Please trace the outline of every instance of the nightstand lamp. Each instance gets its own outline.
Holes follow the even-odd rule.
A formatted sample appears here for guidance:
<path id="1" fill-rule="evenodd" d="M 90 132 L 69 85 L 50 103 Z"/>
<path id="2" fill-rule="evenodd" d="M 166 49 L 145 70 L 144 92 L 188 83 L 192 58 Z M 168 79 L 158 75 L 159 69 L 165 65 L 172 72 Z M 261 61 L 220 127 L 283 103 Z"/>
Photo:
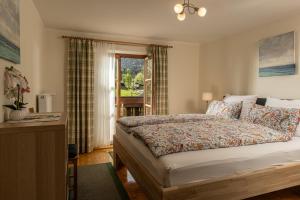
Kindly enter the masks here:
<path id="1" fill-rule="evenodd" d="M 207 105 L 206 109 L 207 107 L 208 109 L 209 100 L 210 102 L 213 98 L 213 94 L 210 92 L 204 92 L 202 95 L 202 100 L 205 101 L 206 101 Z"/>

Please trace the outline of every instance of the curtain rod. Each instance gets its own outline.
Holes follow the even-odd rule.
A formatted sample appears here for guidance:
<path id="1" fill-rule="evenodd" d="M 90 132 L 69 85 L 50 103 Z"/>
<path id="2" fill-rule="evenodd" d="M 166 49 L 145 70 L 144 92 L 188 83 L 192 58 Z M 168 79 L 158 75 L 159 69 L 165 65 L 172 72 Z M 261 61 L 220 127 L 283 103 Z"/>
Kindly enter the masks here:
<path id="1" fill-rule="evenodd" d="M 156 45 L 156 44 L 151 44 L 139 43 L 129 42 L 119 41 L 105 40 L 90 38 L 83 37 L 71 36 L 67 36 L 63 35 L 62 38 L 67 39 L 80 39 L 91 40 L 97 42 L 105 42 L 111 44 L 121 45 L 138 46 L 142 46 L 147 47 L 152 45 Z M 157 45 L 158 46 L 169 48 L 173 48 L 173 46 L 163 45 Z"/>

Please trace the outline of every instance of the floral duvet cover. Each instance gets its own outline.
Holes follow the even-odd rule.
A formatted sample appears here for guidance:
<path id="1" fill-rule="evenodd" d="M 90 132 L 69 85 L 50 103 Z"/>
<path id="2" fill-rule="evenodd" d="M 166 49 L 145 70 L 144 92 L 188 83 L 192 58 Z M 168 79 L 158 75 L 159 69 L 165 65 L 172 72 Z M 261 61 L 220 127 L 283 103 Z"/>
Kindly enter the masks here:
<path id="1" fill-rule="evenodd" d="M 118 123 L 125 127 L 130 128 L 145 125 L 163 124 L 166 123 L 175 123 L 192 122 L 216 119 L 217 117 L 212 115 L 200 114 L 174 114 L 172 115 L 164 115 L 160 116 L 156 115 L 148 116 L 125 117 L 118 119 Z"/>
<path id="2" fill-rule="evenodd" d="M 173 153 L 211 149 L 233 147 L 258 144 L 289 141 L 293 137 L 294 133 L 289 131 L 285 132 L 272 129 L 261 125 L 255 124 L 240 120 L 222 119 L 209 116 L 204 120 L 205 116 L 201 116 L 202 120 L 194 120 L 174 123 L 174 118 L 167 123 L 156 123 L 158 124 L 145 123 L 136 122 L 135 124 L 145 124 L 131 128 L 133 135 L 143 141 L 156 158 Z"/>

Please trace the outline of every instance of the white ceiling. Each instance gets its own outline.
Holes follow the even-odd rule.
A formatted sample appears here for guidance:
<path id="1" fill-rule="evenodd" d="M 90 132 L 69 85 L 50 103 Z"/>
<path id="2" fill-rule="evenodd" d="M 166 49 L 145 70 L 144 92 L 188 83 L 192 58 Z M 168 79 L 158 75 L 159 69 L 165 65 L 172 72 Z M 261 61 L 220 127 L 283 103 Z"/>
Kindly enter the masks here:
<path id="1" fill-rule="evenodd" d="M 196 15 L 191 16 L 187 14 L 187 19 L 183 22 L 178 21 L 172 7 L 176 4 L 184 0 L 34 0 L 35 3 L 46 26 L 52 28 L 101 33 L 143 37 L 151 39 L 162 39 L 195 42 L 209 41 L 240 32 L 293 15 L 300 12 L 300 0 L 191 0 L 195 5 L 207 7 L 208 13 L 205 18 L 201 18 Z"/>

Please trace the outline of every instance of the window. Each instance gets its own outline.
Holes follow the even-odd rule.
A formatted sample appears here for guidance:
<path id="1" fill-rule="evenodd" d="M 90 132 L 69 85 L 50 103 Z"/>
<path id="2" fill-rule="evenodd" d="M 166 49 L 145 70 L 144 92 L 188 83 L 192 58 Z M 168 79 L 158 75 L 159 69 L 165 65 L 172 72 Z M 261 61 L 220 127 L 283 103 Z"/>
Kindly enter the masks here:
<path id="1" fill-rule="evenodd" d="M 146 55 L 116 54 L 117 67 L 116 70 L 116 104 L 117 118 L 125 116 L 137 116 L 144 115 L 144 86 L 145 82 L 144 77 L 144 68 Z"/>
<path id="2" fill-rule="evenodd" d="M 143 97 L 144 95 L 144 59 L 142 58 L 128 58 L 125 57 L 121 58 L 121 91 L 120 96 L 123 97 Z"/>

